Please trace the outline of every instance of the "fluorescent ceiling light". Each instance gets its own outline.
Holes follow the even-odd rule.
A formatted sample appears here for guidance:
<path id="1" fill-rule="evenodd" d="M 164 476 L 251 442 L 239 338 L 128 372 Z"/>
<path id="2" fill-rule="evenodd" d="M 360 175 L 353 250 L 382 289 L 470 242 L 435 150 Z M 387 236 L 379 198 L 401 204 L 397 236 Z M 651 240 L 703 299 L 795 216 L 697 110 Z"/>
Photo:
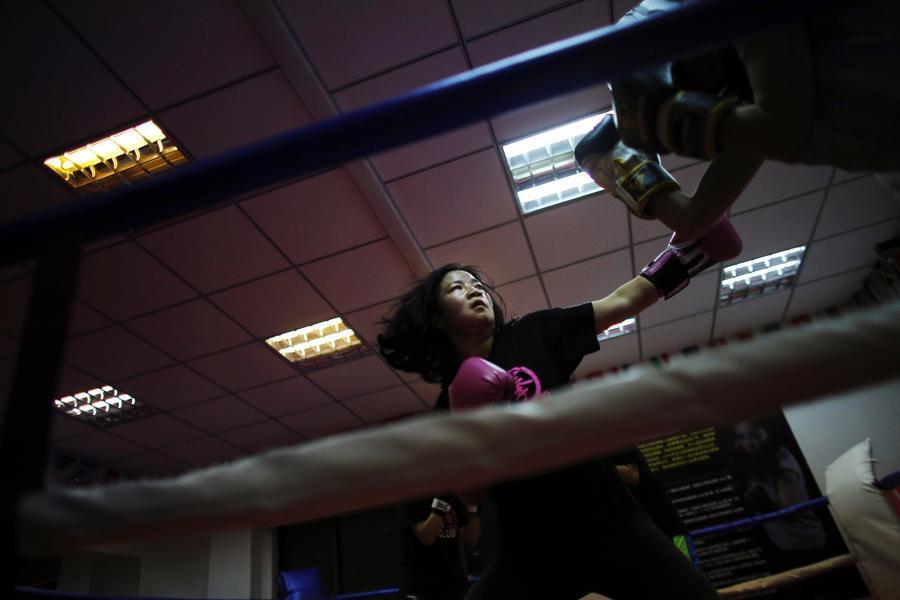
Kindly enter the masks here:
<path id="1" fill-rule="evenodd" d="M 294 363 L 314 364 L 319 357 L 342 355 L 362 347 L 362 343 L 353 330 L 348 328 L 341 318 L 337 317 L 329 320 L 271 337 L 265 341 L 288 360 Z"/>
<path id="2" fill-rule="evenodd" d="M 752 297 L 767 294 L 784 289 L 793 285 L 805 252 L 805 245 L 778 252 L 723 268 L 723 277 L 720 287 L 720 305 L 728 305 Z"/>
<path id="3" fill-rule="evenodd" d="M 141 403 L 131 395 L 107 385 L 53 399 L 53 405 L 55 410 L 73 417 L 90 422 L 99 426 L 104 426 L 129 420 L 153 412 L 151 408 Z"/>
<path id="4" fill-rule="evenodd" d="M 602 341 L 625 335 L 634 332 L 636 329 L 636 318 L 630 318 L 611 326 L 602 332 L 597 337 L 598 341 Z"/>
<path id="5" fill-rule="evenodd" d="M 574 157 L 574 147 L 604 116 L 612 110 L 567 123 L 561 126 L 532 135 L 503 146 L 507 167 L 515 187 L 524 214 L 543 208 L 602 190 L 577 164 Z"/>

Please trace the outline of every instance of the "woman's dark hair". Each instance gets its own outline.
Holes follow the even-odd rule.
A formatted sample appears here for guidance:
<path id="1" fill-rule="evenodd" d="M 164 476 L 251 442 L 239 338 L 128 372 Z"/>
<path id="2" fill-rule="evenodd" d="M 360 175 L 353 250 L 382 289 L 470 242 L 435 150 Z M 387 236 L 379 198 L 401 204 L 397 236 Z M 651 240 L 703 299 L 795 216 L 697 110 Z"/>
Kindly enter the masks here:
<path id="1" fill-rule="evenodd" d="M 448 272 L 459 270 L 466 271 L 481 282 L 493 299 L 495 332 L 505 321 L 502 299 L 477 267 L 453 263 L 436 269 L 422 279 L 395 304 L 391 315 L 379 321 L 385 326 L 384 333 L 378 335 L 379 352 L 391 366 L 398 370 L 420 374 L 424 380 L 433 383 L 447 383 L 454 375 L 459 365 L 459 359 L 449 337 L 437 327 L 437 323 L 440 316 L 440 293 L 441 283 Z"/>

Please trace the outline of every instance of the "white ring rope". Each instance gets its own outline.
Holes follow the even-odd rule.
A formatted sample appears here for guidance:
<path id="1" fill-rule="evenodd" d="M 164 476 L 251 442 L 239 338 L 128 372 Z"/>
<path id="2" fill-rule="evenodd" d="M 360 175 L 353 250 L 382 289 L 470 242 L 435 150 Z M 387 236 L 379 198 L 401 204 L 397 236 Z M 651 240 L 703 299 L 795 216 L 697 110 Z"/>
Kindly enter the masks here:
<path id="1" fill-rule="evenodd" d="M 739 598 L 769 590 L 814 577 L 827 572 L 857 563 L 855 558 L 848 554 L 844 554 L 768 576 L 744 582 L 717 590 L 720 598 Z"/>
<path id="2" fill-rule="evenodd" d="M 478 488 L 495 481 L 549 470 L 629 447 L 652 437 L 737 421 L 844 390 L 900 377 L 900 302 L 686 357 L 664 368 L 644 366 L 598 381 L 582 383 L 529 403 L 486 408 L 459 415 L 431 415 L 268 452 L 168 479 L 129 481 L 96 488 L 49 490 L 24 498 L 20 505 L 21 550 L 32 553 L 56 547 L 72 547 L 167 534 L 269 526 L 314 519 L 424 496 L 440 490 Z"/>

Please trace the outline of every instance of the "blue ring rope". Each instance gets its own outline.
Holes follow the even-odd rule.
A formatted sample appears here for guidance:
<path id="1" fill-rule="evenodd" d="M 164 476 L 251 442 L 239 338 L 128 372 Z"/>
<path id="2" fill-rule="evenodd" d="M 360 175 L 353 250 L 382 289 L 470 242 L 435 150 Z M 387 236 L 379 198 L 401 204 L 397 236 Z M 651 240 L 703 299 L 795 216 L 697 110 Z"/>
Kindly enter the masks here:
<path id="1" fill-rule="evenodd" d="M 690 535 L 694 537 L 728 531 L 749 525 L 762 523 L 786 517 L 790 515 L 817 507 L 827 505 L 828 499 L 825 495 L 775 511 L 753 516 L 722 524 L 706 527 L 691 531 Z"/>

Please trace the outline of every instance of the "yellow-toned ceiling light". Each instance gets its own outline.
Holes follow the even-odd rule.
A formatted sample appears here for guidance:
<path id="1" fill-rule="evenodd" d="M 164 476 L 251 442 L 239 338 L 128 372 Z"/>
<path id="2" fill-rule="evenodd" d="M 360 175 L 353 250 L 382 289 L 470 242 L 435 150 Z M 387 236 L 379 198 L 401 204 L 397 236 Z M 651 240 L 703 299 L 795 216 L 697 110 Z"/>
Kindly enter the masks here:
<path id="1" fill-rule="evenodd" d="M 187 161 L 178 148 L 172 144 L 167 135 L 151 120 L 133 127 L 45 160 L 43 163 L 73 187 L 82 191 L 94 191 L 113 187 L 149 176 L 161 170 L 166 170 Z"/>
<path id="2" fill-rule="evenodd" d="M 335 356 L 347 353 L 361 346 L 361 342 L 353 330 L 348 328 L 341 318 L 338 317 L 271 337 L 265 341 L 288 360 L 294 363 L 307 364 L 315 363 L 318 358 L 331 355 Z"/>
<path id="3" fill-rule="evenodd" d="M 64 396 L 53 401 L 54 409 L 68 415 L 101 427 L 116 423 L 120 423 L 155 411 L 130 395 L 107 385 Z"/>

